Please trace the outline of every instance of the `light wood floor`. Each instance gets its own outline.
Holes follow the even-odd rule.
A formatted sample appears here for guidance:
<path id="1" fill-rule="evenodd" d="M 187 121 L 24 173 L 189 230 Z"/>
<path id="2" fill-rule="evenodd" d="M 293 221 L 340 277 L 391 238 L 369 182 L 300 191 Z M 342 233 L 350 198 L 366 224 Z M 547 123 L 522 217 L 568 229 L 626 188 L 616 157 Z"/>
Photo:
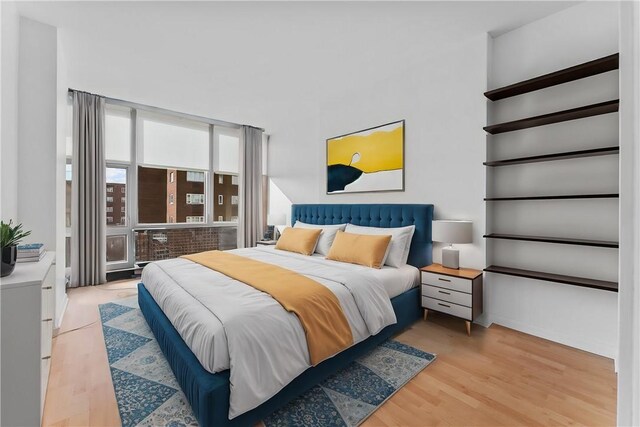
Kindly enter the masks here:
<path id="1" fill-rule="evenodd" d="M 466 337 L 464 322 L 431 312 L 428 322 L 420 321 L 395 339 L 426 351 L 439 354 L 437 360 L 398 392 L 365 422 L 363 426 L 416 426 L 447 425 L 456 426 L 581 425 L 596 426 L 615 425 L 616 397 L 616 379 L 612 360 L 574 349 L 495 325 L 487 329 L 473 324 L 472 337 Z M 61 329 L 61 335 L 54 339 L 51 371 L 44 413 L 43 426 L 118 426 L 120 422 L 96 305 L 135 294 L 135 282 L 130 281 L 94 287 L 69 290 L 69 303 Z M 92 322 L 96 322 L 86 328 L 63 333 Z"/>

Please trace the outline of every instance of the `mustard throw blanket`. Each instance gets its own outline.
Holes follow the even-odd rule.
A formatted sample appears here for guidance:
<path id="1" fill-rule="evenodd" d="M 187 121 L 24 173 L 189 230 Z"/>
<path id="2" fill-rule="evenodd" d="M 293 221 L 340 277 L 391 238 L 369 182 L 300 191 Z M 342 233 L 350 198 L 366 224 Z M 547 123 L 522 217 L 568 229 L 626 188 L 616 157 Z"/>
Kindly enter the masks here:
<path id="1" fill-rule="evenodd" d="M 285 268 L 217 250 L 182 256 L 184 258 L 202 265 L 255 288 L 270 295 L 288 311 L 297 315 L 305 332 L 310 358 L 311 365 L 315 365 L 343 350 L 353 344 L 353 338 L 350 326 L 335 295 L 326 287 L 307 277 Z"/>

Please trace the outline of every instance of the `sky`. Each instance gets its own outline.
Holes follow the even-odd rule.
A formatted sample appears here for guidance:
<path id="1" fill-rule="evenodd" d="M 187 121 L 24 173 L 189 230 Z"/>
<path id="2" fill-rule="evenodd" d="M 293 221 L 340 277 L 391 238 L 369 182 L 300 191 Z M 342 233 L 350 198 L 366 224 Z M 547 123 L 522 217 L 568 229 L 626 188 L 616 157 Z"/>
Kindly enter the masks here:
<path id="1" fill-rule="evenodd" d="M 126 170 L 121 168 L 106 168 L 106 183 L 113 183 L 126 184 Z"/>
<path id="2" fill-rule="evenodd" d="M 126 184 L 126 170 L 122 168 L 106 168 L 106 183 L 113 183 Z M 72 167 L 70 164 L 66 164 L 66 180 L 71 180 L 72 174 Z"/>

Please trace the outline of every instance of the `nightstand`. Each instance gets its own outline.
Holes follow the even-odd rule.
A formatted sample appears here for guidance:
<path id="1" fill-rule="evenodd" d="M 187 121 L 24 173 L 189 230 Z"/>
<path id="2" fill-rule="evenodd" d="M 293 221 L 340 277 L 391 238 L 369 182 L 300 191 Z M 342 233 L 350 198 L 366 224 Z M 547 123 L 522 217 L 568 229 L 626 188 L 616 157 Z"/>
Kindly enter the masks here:
<path id="1" fill-rule="evenodd" d="M 450 269 L 438 264 L 433 264 L 421 269 L 421 303 L 424 310 L 424 319 L 427 319 L 428 309 L 448 314 L 465 320 L 467 333 L 470 336 L 471 322 L 483 312 L 483 298 L 482 271 L 471 269 Z"/>
<path id="2" fill-rule="evenodd" d="M 256 242 L 257 245 L 268 246 L 276 245 L 277 241 L 275 240 L 260 240 Z"/>

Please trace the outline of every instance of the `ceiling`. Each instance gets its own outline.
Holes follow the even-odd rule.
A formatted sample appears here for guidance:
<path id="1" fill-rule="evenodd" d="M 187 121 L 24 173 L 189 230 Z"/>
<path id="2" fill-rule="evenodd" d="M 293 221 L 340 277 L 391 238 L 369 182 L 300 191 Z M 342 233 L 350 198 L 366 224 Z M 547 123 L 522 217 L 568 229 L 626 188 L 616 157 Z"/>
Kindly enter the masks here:
<path id="1" fill-rule="evenodd" d="M 274 125 L 287 109 L 313 108 L 331 91 L 340 90 L 362 79 L 379 79 L 397 69 L 399 64 L 410 64 L 418 58 L 448 49 L 469 38 L 487 32 L 495 36 L 571 6 L 577 2 L 533 1 L 461 2 L 108 2 L 20 2 L 18 8 L 23 16 L 58 27 L 60 38 L 66 43 L 61 49 L 66 59 L 70 84 L 83 86 L 76 89 L 100 91 L 105 95 L 211 117 L 269 127 Z M 108 70 L 103 76 L 97 70 Z"/>

